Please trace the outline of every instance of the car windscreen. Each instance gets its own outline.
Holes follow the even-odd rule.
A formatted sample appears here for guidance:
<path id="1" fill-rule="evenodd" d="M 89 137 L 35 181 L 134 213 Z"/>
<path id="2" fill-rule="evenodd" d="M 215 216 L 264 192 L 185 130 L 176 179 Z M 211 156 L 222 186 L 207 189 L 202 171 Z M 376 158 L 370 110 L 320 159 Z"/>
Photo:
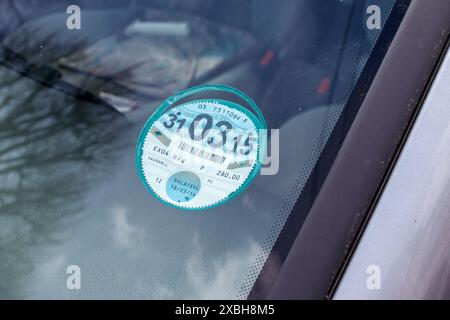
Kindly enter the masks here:
<path id="1" fill-rule="evenodd" d="M 296 231 L 301 227 L 301 219 L 294 219 L 302 199 L 311 205 L 316 193 L 303 190 L 307 181 L 316 181 L 315 192 L 328 171 L 316 165 L 327 143 L 345 138 L 346 130 L 335 127 L 338 120 L 347 117 L 350 124 L 356 106 L 350 103 L 355 86 L 362 81 L 369 82 L 380 59 L 372 59 L 376 46 L 386 48 L 389 37 L 379 38 L 384 32 L 393 35 L 396 30 L 387 26 L 395 0 L 276 0 L 220 1 L 216 0 L 80 1 L 0 1 L 0 298 L 247 298 L 252 289 L 268 290 L 282 264 Z M 181 90 L 204 84 L 219 84 L 237 88 L 253 99 L 260 108 L 269 129 L 268 143 L 272 161 L 241 194 L 218 206 L 199 211 L 183 211 L 160 202 L 147 191 L 139 180 L 135 164 L 135 148 L 141 128 L 165 99 Z M 81 269 L 81 290 L 68 290 L 67 278 L 71 265 Z M 79 24 L 71 25 L 75 12 L 67 9 L 74 4 L 79 10 Z M 260 277 L 263 266 L 271 270 Z"/>

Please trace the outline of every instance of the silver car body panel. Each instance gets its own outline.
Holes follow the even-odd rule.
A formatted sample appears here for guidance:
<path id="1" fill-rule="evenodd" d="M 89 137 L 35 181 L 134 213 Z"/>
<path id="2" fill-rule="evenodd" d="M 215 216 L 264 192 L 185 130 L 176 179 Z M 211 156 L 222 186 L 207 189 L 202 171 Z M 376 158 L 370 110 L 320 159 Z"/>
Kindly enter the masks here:
<path id="1" fill-rule="evenodd" d="M 450 53 L 447 53 L 397 162 L 349 264 L 338 286 L 334 299 L 450 299 L 450 104 Z"/>

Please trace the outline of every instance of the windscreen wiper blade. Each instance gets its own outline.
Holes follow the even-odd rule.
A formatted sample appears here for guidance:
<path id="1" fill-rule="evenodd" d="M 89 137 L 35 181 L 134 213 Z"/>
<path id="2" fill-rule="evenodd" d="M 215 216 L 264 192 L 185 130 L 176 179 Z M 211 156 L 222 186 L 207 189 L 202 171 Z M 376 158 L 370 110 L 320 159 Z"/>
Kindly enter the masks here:
<path id="1" fill-rule="evenodd" d="M 98 104 L 118 114 L 123 115 L 119 111 L 106 101 L 88 91 L 62 80 L 62 73 L 55 68 L 47 64 L 37 65 L 29 62 L 26 58 L 1 44 L 0 46 L 0 64 L 12 70 L 45 86 L 50 87 L 84 100 Z"/>

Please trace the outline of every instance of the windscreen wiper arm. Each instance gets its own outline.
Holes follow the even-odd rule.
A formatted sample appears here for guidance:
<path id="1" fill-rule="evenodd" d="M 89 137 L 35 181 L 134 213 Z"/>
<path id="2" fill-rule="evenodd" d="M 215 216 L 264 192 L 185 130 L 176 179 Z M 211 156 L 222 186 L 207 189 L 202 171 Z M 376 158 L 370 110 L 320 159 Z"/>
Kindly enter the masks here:
<path id="1" fill-rule="evenodd" d="M 21 55 L 3 45 L 0 45 L 0 65 L 2 65 L 45 86 L 53 88 L 81 99 L 99 104 L 112 111 L 122 115 L 119 111 L 106 101 L 88 91 L 62 80 L 62 73 L 52 66 L 46 64 L 38 65 L 31 63 Z"/>

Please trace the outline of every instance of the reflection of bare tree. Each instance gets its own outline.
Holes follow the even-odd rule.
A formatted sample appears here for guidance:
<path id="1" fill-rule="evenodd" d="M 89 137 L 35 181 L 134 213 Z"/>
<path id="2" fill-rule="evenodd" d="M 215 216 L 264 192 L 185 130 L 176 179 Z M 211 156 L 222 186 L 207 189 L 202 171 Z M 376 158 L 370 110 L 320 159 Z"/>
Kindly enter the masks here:
<path id="1" fill-rule="evenodd" d="M 4 35 L 16 30 L 23 23 L 31 18 L 52 12 L 64 8 L 64 3 L 70 3 L 70 1 L 62 0 L 58 1 L 52 0 L 2 0 L 0 3 L 0 38 Z"/>
<path id="2" fill-rule="evenodd" d="M 29 254 L 31 249 L 42 244 L 57 241 L 65 233 L 63 221 L 74 217 L 83 206 L 83 199 L 90 183 L 108 170 L 108 165 L 125 144 L 125 123 L 121 117 L 100 105 L 81 100 L 75 97 L 41 85 L 15 72 L 0 66 L 0 297 L 14 297 L 21 282 L 21 277 L 33 269 Z"/>
<path id="3" fill-rule="evenodd" d="M 5 37 L 4 42 L 6 46 L 19 53 L 35 64 L 51 64 L 64 74 L 64 80 L 97 94 L 101 92 L 112 93 L 121 96 L 135 96 L 139 94 L 152 99 L 158 100 L 193 84 L 209 80 L 260 52 L 260 45 L 254 36 L 246 32 L 179 12 L 154 9 L 149 3 L 139 9 L 125 9 L 117 10 L 105 9 L 100 12 L 95 10 L 83 9 L 83 19 L 85 27 L 84 32 L 73 32 L 60 26 L 65 24 L 66 13 L 57 11 L 53 14 L 26 22 L 19 28 Z M 161 35 L 129 30 L 140 19 L 147 22 L 172 22 L 180 25 L 182 30 L 186 26 L 187 32 L 176 36 L 169 34 Z"/>

